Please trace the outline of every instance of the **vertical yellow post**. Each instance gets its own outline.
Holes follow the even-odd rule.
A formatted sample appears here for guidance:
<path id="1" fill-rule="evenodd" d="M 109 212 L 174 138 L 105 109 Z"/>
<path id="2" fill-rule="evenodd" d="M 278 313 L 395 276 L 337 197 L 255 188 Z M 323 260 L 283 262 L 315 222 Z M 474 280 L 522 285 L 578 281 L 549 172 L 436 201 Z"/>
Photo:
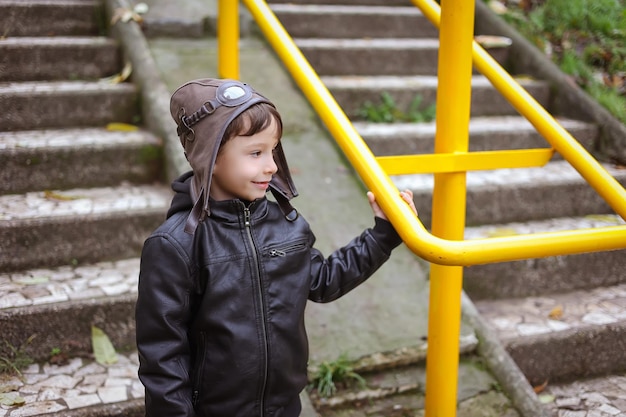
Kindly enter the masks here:
<path id="1" fill-rule="evenodd" d="M 472 47 L 475 4 L 473 0 L 443 0 L 441 8 L 440 43 L 438 61 L 438 79 L 435 153 L 461 153 L 468 152 L 472 64 Z M 456 417 L 459 355 L 459 342 L 461 318 L 461 300 L 463 273 L 463 267 L 431 264 L 426 387 L 425 417 Z M 435 236 L 451 240 L 462 240 L 464 236 L 466 200 L 466 172 L 435 174 L 432 215 L 432 231 Z"/>
<path id="2" fill-rule="evenodd" d="M 218 0 L 218 6 L 217 29 L 218 55 L 218 73 L 220 78 L 239 79 L 239 0 Z"/>

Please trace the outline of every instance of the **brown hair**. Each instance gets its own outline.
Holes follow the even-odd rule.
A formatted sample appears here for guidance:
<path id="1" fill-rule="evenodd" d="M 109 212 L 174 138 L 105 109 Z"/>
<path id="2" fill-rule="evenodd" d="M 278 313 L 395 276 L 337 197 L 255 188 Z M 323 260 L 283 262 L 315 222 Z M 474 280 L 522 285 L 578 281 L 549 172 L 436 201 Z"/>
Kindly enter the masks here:
<path id="1" fill-rule="evenodd" d="M 228 140 L 236 136 L 252 136 L 266 129 L 271 123 L 272 119 L 276 121 L 278 138 L 282 137 L 283 126 L 280 114 L 274 106 L 270 104 L 262 102 L 252 106 L 236 117 L 226 128 L 220 145 L 220 149 Z"/>

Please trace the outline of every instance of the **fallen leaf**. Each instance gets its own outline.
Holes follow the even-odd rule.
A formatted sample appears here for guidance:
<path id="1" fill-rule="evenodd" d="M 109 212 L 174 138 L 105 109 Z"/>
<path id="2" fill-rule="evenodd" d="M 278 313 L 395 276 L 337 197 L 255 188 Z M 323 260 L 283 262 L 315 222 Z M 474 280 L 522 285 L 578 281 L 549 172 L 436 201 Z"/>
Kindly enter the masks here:
<path id="1" fill-rule="evenodd" d="M 540 402 L 543 404 L 546 404 L 551 403 L 555 401 L 555 396 L 548 394 L 543 394 L 538 397 Z"/>
<path id="2" fill-rule="evenodd" d="M 114 131 L 131 132 L 139 130 L 138 126 L 136 126 L 131 124 L 123 123 L 119 123 L 113 122 L 115 123 L 110 123 L 106 125 L 106 130 L 110 131 Z"/>
<path id="3" fill-rule="evenodd" d="M 25 400 L 16 392 L 10 392 L 6 393 L 0 393 L 0 404 L 7 406 L 21 406 L 25 404 Z"/>
<path id="4" fill-rule="evenodd" d="M 549 312 L 548 317 L 553 320 L 559 320 L 562 318 L 563 314 L 563 309 L 561 305 L 555 307 Z"/>
<path id="5" fill-rule="evenodd" d="M 618 224 L 620 223 L 619 218 L 613 215 L 606 215 L 593 214 L 585 216 L 586 219 L 591 220 L 600 221 L 610 223 Z"/>
<path id="6" fill-rule="evenodd" d="M 482 35 L 478 35 L 473 39 L 485 49 L 496 48 L 508 47 L 512 44 L 512 40 L 509 38 L 501 36 Z"/>
<path id="7" fill-rule="evenodd" d="M 119 21 L 126 23 L 132 20 L 138 23 L 142 23 L 143 19 L 140 15 L 133 10 L 126 8 L 118 8 L 115 9 L 111 19 L 111 25 L 113 25 Z"/>
<path id="8" fill-rule="evenodd" d="M 117 354 L 109 338 L 102 330 L 95 326 L 92 326 L 92 344 L 95 358 L 97 362 L 104 365 L 116 363 L 118 360 Z"/>
<path id="9" fill-rule="evenodd" d="M 27 277 L 15 280 L 15 282 L 20 284 L 27 285 L 33 285 L 45 283 L 49 282 L 50 280 L 48 277 L 38 276 L 34 277 Z"/>
<path id="10" fill-rule="evenodd" d="M 132 65 L 128 62 L 127 62 L 120 73 L 107 77 L 100 79 L 100 82 L 104 83 L 113 84 L 119 84 L 127 80 L 130 76 L 132 72 Z"/>
<path id="11" fill-rule="evenodd" d="M 543 384 L 533 387 L 533 389 L 535 393 L 540 393 L 546 388 L 548 384 L 548 380 L 546 380 Z"/>
<path id="12" fill-rule="evenodd" d="M 487 232 L 487 237 L 500 237 L 516 235 L 518 234 L 516 230 L 511 228 L 497 228 Z"/>
<path id="13" fill-rule="evenodd" d="M 71 196 L 60 194 L 60 193 L 48 190 L 44 190 L 44 197 L 47 199 L 57 200 L 64 201 L 69 201 L 76 200 L 81 198 L 83 197 L 75 196 Z"/>

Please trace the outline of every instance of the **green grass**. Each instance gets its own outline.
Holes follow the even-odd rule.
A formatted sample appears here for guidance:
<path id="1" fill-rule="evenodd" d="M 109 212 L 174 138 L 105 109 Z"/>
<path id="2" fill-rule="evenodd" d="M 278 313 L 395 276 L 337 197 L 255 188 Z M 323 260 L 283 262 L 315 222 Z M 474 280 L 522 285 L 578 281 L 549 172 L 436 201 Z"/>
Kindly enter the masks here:
<path id="1" fill-rule="evenodd" d="M 346 355 L 342 353 L 336 361 L 326 361 L 322 362 L 318 365 L 311 382 L 310 387 L 317 389 L 318 393 L 321 397 L 329 397 L 335 394 L 337 390 L 337 385 L 342 385 L 346 386 L 351 384 L 356 383 L 361 387 L 365 387 L 365 380 L 359 374 L 355 372 L 352 366 L 352 362 L 348 360 Z"/>
<path id="2" fill-rule="evenodd" d="M 436 110 L 435 103 L 424 107 L 422 104 L 423 100 L 422 96 L 418 95 L 414 98 L 406 110 L 399 108 L 391 95 L 387 92 L 381 93 L 381 101 L 377 105 L 369 101 L 364 103 L 359 110 L 359 115 L 367 121 L 375 123 L 397 123 L 401 122 L 416 123 L 430 122 L 435 119 Z"/>
<path id="3" fill-rule="evenodd" d="M 16 374 L 22 377 L 21 369 L 22 369 L 33 363 L 33 361 L 26 353 L 25 348 L 31 343 L 35 336 L 31 336 L 19 347 L 15 347 L 6 340 L 3 340 L 5 344 L 10 352 L 7 356 L 0 356 L 0 374 Z"/>
<path id="4" fill-rule="evenodd" d="M 626 125 L 626 0 L 524 0 L 517 2 L 506 0 L 490 0 L 500 2 L 506 6 L 506 12 L 501 16 L 511 25 L 543 51 L 567 74 L 592 97 Z"/>

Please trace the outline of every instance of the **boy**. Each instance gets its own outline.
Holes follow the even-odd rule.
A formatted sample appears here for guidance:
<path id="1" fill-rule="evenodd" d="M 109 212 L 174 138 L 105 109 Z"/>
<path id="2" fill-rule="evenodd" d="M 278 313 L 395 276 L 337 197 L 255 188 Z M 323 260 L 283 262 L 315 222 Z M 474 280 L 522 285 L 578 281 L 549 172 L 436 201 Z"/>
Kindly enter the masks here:
<path id="1" fill-rule="evenodd" d="M 307 383 L 308 343 L 304 325 L 304 311 L 307 300 L 329 302 L 340 297 L 367 279 L 384 263 L 401 240 L 370 193 L 368 199 L 375 216 L 375 225 L 326 258 L 313 247 L 315 238 L 307 223 L 289 203 L 297 195 L 281 145 L 282 120 L 274 105 L 247 85 L 233 80 L 204 79 L 188 82 L 175 91 L 171 99 L 171 114 L 177 124 L 179 137 L 192 170 L 172 183 L 175 194 L 166 220 L 145 242 L 142 254 L 136 313 L 137 341 L 140 361 L 139 376 L 146 389 L 146 416 L 250 417 L 255 416 L 297 417 L 301 410 L 299 394 Z M 405 191 L 401 197 L 415 210 L 411 192 Z M 272 192 L 275 202 L 266 198 L 267 190 Z"/>

